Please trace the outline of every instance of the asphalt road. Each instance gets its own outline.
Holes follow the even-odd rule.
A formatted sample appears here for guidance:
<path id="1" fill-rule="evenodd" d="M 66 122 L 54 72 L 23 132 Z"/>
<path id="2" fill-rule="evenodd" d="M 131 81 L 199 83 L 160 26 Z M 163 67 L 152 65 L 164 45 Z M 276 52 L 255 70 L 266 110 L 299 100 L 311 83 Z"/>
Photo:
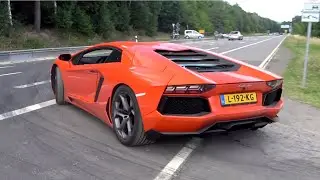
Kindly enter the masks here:
<path id="1" fill-rule="evenodd" d="M 37 106 L 26 107 L 54 99 L 48 82 L 51 60 L 38 62 L 14 64 L 0 67 L 0 82 L 1 86 L 0 97 L 0 117 L 11 116 L 0 121 L 0 179 L 12 180 L 63 179 L 91 180 L 96 179 L 122 179 L 153 180 L 171 160 L 192 137 L 169 137 L 161 139 L 156 143 L 148 146 L 129 148 L 120 144 L 115 137 L 111 129 L 97 119 L 85 112 L 72 106 L 62 106 L 53 105 L 42 108 Z M 247 179 L 319 179 L 320 172 L 319 154 L 320 150 L 319 135 L 298 131 L 293 128 L 279 124 L 273 124 L 258 132 L 235 132 L 228 135 L 211 135 L 204 137 L 202 143 L 182 167 L 175 179 Z M 185 44 L 221 53 L 244 61 L 254 65 L 259 65 L 273 50 L 282 40 L 284 36 L 272 37 L 247 37 L 243 41 L 207 40 Z M 7 113 L 21 108 L 30 112 L 19 115 L 20 110 L 13 113 Z M 39 109 L 33 112 L 34 108 Z"/>

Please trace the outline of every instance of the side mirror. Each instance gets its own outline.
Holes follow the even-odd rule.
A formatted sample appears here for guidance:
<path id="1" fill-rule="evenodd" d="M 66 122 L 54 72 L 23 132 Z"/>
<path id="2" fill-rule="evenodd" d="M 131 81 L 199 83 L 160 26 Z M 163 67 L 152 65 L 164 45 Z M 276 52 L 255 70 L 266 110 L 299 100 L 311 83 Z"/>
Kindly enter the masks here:
<path id="1" fill-rule="evenodd" d="M 71 54 L 61 54 L 61 56 L 60 54 L 58 58 L 63 61 L 67 61 L 71 60 L 71 56 L 72 58 Z"/>

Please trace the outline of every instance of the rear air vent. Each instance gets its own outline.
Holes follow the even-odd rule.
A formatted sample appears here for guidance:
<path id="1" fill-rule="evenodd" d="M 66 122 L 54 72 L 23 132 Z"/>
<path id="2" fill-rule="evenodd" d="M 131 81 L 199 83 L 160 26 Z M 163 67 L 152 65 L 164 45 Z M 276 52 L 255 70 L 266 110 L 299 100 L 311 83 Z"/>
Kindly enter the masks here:
<path id="1" fill-rule="evenodd" d="M 201 72 L 218 72 L 235 71 L 239 69 L 240 65 L 227 60 L 223 59 L 220 57 L 200 51 L 190 50 L 174 51 L 166 50 L 155 50 L 157 53 L 178 64 L 183 67 L 187 68 L 194 71 Z"/>
<path id="2" fill-rule="evenodd" d="M 280 101 L 282 93 L 282 89 L 280 87 L 279 89 L 272 91 L 268 93 L 264 94 L 263 105 L 265 106 L 269 106 L 275 104 L 279 101 Z"/>
<path id="3" fill-rule="evenodd" d="M 159 112 L 164 115 L 168 115 L 185 116 L 183 115 L 199 116 L 204 115 L 210 113 L 210 108 L 208 100 L 204 98 L 198 97 L 175 97 L 163 96 L 158 106 L 158 112 Z"/>

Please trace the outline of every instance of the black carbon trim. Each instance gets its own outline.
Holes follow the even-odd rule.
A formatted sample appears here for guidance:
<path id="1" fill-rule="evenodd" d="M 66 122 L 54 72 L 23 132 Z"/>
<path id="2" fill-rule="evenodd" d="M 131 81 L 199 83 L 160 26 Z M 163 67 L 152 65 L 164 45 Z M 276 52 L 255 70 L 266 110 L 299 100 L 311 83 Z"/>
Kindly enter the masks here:
<path id="1" fill-rule="evenodd" d="M 236 126 L 247 125 L 253 125 L 248 128 L 253 128 L 257 126 L 264 126 L 278 121 L 278 117 L 271 119 L 267 117 L 262 116 L 260 117 L 251 118 L 238 120 L 222 121 L 217 121 L 212 124 L 193 132 L 160 132 L 152 130 L 147 131 L 146 133 L 152 132 L 152 134 L 157 133 L 161 135 L 201 135 L 209 133 L 227 132 L 237 130 L 246 129 L 249 127 L 244 128 L 234 129 L 232 128 Z"/>
<path id="2" fill-rule="evenodd" d="M 97 87 L 95 96 L 94 101 L 95 103 L 98 99 L 99 95 L 102 85 L 104 81 L 104 77 L 102 75 L 99 79 L 98 86 Z"/>

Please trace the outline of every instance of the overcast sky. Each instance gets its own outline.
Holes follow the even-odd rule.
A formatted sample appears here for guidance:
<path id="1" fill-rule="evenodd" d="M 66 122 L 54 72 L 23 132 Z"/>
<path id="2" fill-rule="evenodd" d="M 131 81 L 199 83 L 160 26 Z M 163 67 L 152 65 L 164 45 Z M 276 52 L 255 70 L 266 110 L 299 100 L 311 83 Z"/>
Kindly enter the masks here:
<path id="1" fill-rule="evenodd" d="M 297 15 L 301 15 L 301 12 L 303 8 L 305 0 L 224 0 L 226 1 L 233 5 L 233 4 L 238 3 L 242 9 L 243 9 L 248 12 L 255 12 L 261 16 L 266 17 L 279 22 L 286 21 L 291 21 L 294 16 Z"/>

